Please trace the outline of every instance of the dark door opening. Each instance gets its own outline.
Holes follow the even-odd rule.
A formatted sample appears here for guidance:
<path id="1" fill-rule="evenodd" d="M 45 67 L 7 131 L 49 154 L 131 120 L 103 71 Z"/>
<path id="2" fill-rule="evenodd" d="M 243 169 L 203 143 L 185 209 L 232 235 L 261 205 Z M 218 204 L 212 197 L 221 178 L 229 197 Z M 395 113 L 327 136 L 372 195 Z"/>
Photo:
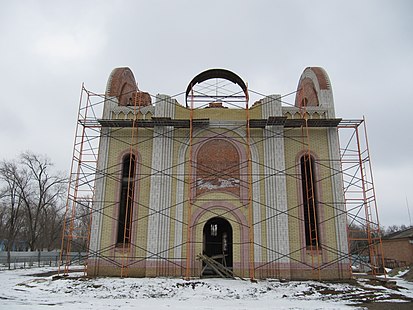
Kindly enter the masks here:
<path id="1" fill-rule="evenodd" d="M 230 223 L 226 219 L 218 217 L 214 217 L 207 221 L 204 227 L 203 232 L 204 241 L 203 242 L 203 253 L 229 268 L 232 268 L 233 264 L 233 243 L 232 228 Z M 204 274 L 215 274 L 212 270 L 205 269 Z"/>

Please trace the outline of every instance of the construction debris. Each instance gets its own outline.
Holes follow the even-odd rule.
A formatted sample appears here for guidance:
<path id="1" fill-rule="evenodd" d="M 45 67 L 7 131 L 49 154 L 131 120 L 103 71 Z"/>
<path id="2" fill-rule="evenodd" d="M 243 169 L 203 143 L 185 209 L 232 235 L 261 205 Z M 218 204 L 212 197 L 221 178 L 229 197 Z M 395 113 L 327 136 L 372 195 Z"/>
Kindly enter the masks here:
<path id="1" fill-rule="evenodd" d="M 207 267 L 209 267 L 218 275 L 223 278 L 230 278 L 235 279 L 235 276 L 232 270 L 231 270 L 216 260 L 216 259 L 220 258 L 224 255 L 218 255 L 210 257 L 204 254 L 199 253 L 201 254 L 196 255 L 198 260 L 202 260 L 205 265 L 202 270 L 200 276 L 202 277 Z"/>

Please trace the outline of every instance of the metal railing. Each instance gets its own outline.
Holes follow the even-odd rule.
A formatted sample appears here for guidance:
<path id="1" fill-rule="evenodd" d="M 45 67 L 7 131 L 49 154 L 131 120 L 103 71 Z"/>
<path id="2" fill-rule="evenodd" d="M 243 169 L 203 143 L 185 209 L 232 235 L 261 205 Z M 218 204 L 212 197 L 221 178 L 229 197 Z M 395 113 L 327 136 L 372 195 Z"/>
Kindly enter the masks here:
<path id="1" fill-rule="evenodd" d="M 9 269 L 31 268 L 34 267 L 46 267 L 44 266 L 57 267 L 66 264 L 65 260 L 60 261 L 60 251 L 46 251 L 20 252 L 14 251 L 10 253 L 10 259 L 8 259 L 7 252 L 0 252 L 0 270 Z M 70 256 L 70 263 L 73 265 L 83 265 L 87 257 L 87 252 L 71 252 L 69 256 L 65 255 L 64 258 L 65 259 Z"/>

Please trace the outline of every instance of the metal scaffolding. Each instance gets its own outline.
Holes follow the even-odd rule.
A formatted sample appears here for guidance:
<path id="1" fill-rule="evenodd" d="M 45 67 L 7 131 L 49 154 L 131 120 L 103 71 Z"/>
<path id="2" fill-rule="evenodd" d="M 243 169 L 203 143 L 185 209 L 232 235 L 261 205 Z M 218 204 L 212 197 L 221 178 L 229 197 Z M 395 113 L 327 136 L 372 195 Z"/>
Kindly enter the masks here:
<path id="1" fill-rule="evenodd" d="M 117 201 L 96 201 L 95 184 L 99 178 L 110 178 L 122 183 L 122 172 L 117 168 L 98 164 L 99 140 L 103 137 L 113 137 L 114 133 L 127 129 L 130 133 L 129 150 L 130 168 L 136 151 L 147 137 L 155 134 L 155 127 L 165 125 L 166 131 L 158 134 L 168 138 L 170 132 L 180 132 L 171 138 L 176 143 L 187 143 L 188 155 L 184 163 L 184 175 L 173 175 L 171 166 L 157 173 L 167 178 L 183 180 L 188 189 L 180 204 L 186 204 L 187 222 L 182 223 L 186 230 L 186 236 L 178 246 L 184 248 L 185 257 L 171 259 L 166 252 L 174 249 L 169 247 L 165 252 L 152 253 L 134 243 L 131 234 L 132 227 L 155 213 L 174 222 L 179 220 L 169 211 L 177 205 L 172 202 L 159 211 L 137 200 L 133 193 L 134 184 L 153 175 L 153 170 L 146 166 L 141 170 L 150 172 L 136 175 L 129 167 L 125 225 L 122 246 L 115 244 L 95 252 L 87 248 L 88 258 L 97 257 L 118 268 L 122 277 L 128 276 L 130 268 L 149 258 L 163 260 L 165 264 L 156 268 L 153 276 L 173 275 L 170 269 L 181 270 L 176 276 L 193 277 L 194 263 L 193 250 L 196 245 L 192 237 L 193 225 L 190 221 L 194 207 L 201 208 L 192 195 L 200 186 L 194 176 L 194 169 L 200 169 L 193 160 L 193 149 L 201 140 L 194 133 L 201 128 L 219 136 L 234 130 L 243 130 L 247 135 L 237 141 L 246 147 L 247 157 L 239 163 L 245 174 L 240 177 L 240 190 L 247 192 L 247 199 L 242 201 L 241 207 L 248 207 L 248 244 L 238 245 L 248 247 L 249 263 L 249 273 L 238 276 L 254 278 L 257 274 L 261 277 L 281 277 L 278 268 L 267 268 L 270 264 L 275 266 L 285 257 L 312 270 L 314 274 L 311 278 L 320 279 L 320 271 L 344 260 L 362 262 L 371 269 L 373 276 L 382 272 L 384 264 L 381 246 L 380 229 L 366 129 L 365 120 L 311 119 L 305 106 L 299 107 L 301 118 L 273 117 L 266 119 L 250 119 L 249 91 L 246 85 L 241 87 L 241 91 L 232 89 L 234 83 L 206 76 L 194 81 L 187 90 L 186 107 L 189 111 L 189 119 L 156 118 L 144 119 L 140 113 L 140 106 L 135 99 L 134 104 L 129 107 L 133 117 L 121 119 L 100 119 L 106 97 L 89 91 L 82 85 L 73 151 L 61 250 L 62 271 L 59 266 L 59 273 L 68 274 L 71 266 L 70 253 L 75 245 L 78 249 L 80 243 L 89 244 L 90 226 L 85 235 L 79 222 L 84 215 L 92 218 L 95 212 L 107 217 L 105 209 L 113 207 Z M 282 137 L 300 144 L 305 153 L 304 159 L 311 159 L 310 137 L 313 129 L 322 128 L 337 128 L 341 142 L 340 170 L 327 159 L 314 159 L 314 165 L 330 170 L 328 178 L 342 173 L 344 186 L 346 214 L 348 219 L 348 236 L 350 253 L 342 253 L 319 241 L 318 228 L 309 227 L 310 237 L 309 248 L 316 254 L 311 256 L 311 263 L 297 259 L 297 252 L 304 249 L 297 249 L 285 255 L 260 243 L 254 233 L 256 227 L 286 213 L 267 205 L 262 201 L 255 200 L 252 194 L 254 184 L 268 177 L 264 172 L 253 176 L 252 165 L 260 166 L 260 171 L 273 169 L 251 158 L 251 144 L 258 145 L 264 141 L 251 141 L 251 131 L 269 128 L 272 136 L 280 135 L 278 131 L 271 132 L 272 126 L 283 126 L 287 133 L 300 133 Z M 244 111 L 244 120 L 210 128 L 210 121 L 199 117 L 198 111 L 216 105 Z M 309 168 L 306 191 L 308 213 L 315 217 L 315 198 L 312 165 L 303 164 Z M 273 253 L 274 259 L 264 264 L 255 264 L 254 253 L 256 249 Z M 254 223 L 253 208 L 270 208 L 272 215 Z M 286 167 L 285 171 L 271 171 L 273 173 L 297 180 L 297 167 Z M 343 215 L 341 201 L 324 202 L 323 206 L 334 210 L 337 217 Z M 318 253 L 320 248 L 335 255 L 336 259 L 321 263 Z M 133 219 L 128 208 L 133 205 L 145 211 Z M 225 215 L 212 209 L 206 211 L 215 216 Z M 107 254 L 116 248 L 120 250 L 113 257 Z M 229 175 L 231 171 L 215 171 L 221 175 Z M 89 208 L 89 213 L 80 212 L 80 208 Z M 311 221 L 297 218 L 309 226 Z M 302 208 L 303 204 L 298 204 L 294 209 Z M 323 221 L 333 221 L 333 216 Z M 177 139 L 183 133 L 185 139 Z M 87 259 L 83 270 L 87 271 Z M 111 221 L 119 220 L 114 216 Z M 95 208 L 98 202 L 101 208 Z"/>
<path id="2" fill-rule="evenodd" d="M 367 129 L 364 117 L 362 120 L 347 120 L 340 123 L 339 128 L 346 136 L 346 144 L 341 147 L 341 161 L 344 180 L 344 187 L 348 219 L 348 234 L 350 253 L 350 260 L 355 261 L 371 270 L 372 275 L 384 274 L 384 257 L 382 248 L 380 227 L 374 182 L 367 135 Z"/>

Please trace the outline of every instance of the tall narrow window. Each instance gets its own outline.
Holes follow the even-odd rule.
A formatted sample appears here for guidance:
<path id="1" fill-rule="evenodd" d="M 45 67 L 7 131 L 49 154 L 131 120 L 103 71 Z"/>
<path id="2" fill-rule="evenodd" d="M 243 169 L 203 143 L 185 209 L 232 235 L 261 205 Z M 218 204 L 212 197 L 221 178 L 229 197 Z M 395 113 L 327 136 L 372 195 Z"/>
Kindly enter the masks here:
<path id="1" fill-rule="evenodd" d="M 303 195 L 303 208 L 305 232 L 305 240 L 307 246 L 318 246 L 319 244 L 318 224 L 317 203 L 317 195 L 315 185 L 314 160 L 309 154 L 306 154 L 300 159 L 301 169 L 302 191 Z"/>
<path id="2" fill-rule="evenodd" d="M 121 188 L 119 204 L 118 227 L 117 239 L 117 243 L 130 243 L 130 229 L 133 211 L 134 191 L 135 184 L 134 180 L 135 172 L 136 160 L 135 155 L 126 155 L 123 160 L 122 165 Z"/>

